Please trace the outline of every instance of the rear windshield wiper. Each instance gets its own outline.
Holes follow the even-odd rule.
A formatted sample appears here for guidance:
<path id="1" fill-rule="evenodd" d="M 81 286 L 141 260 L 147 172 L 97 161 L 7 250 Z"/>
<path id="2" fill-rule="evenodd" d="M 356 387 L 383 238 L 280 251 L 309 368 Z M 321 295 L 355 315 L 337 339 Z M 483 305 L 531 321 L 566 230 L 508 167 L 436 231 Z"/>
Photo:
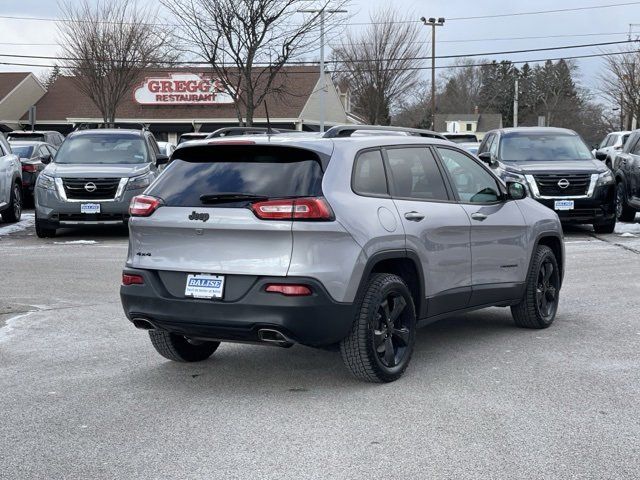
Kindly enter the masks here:
<path id="1" fill-rule="evenodd" d="M 218 194 L 204 194 L 199 197 L 201 202 L 205 204 L 210 204 L 231 202 L 238 201 L 262 201 L 267 200 L 270 198 L 265 196 L 261 195 L 241 193 L 222 193 Z"/>

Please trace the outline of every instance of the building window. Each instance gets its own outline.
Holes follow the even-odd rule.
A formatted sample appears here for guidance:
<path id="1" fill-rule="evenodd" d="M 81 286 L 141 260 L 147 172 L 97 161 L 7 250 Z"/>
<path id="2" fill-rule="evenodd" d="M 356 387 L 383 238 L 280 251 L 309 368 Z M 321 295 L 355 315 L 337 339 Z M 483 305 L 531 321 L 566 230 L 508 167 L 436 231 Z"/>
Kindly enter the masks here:
<path id="1" fill-rule="evenodd" d="M 467 123 L 466 126 L 466 130 L 469 132 L 473 131 L 473 124 L 469 123 Z"/>

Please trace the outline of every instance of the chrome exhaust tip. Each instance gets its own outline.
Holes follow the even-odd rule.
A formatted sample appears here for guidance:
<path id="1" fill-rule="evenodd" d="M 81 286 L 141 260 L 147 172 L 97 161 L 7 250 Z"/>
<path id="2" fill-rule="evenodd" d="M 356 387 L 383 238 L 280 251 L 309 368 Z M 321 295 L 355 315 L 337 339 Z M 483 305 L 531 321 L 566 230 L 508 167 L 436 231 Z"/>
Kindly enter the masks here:
<path id="1" fill-rule="evenodd" d="M 136 328 L 144 330 L 155 330 L 155 326 L 149 321 L 147 319 L 141 318 L 133 318 L 132 321 L 133 324 Z"/>
<path id="2" fill-rule="evenodd" d="M 295 343 L 289 338 L 282 333 L 276 330 L 272 329 L 258 329 L 258 337 L 261 342 L 267 343 L 286 348 L 291 347 Z"/>

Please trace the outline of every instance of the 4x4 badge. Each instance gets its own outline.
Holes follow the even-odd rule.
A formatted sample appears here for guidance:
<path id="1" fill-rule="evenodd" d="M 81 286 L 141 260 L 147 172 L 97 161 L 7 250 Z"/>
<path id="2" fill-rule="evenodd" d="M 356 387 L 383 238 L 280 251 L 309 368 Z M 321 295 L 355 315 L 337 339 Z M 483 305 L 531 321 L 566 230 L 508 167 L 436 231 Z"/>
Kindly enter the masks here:
<path id="1" fill-rule="evenodd" d="M 210 217 L 211 216 L 207 213 L 199 213 L 195 211 L 193 211 L 191 215 L 189 215 L 188 219 L 191 220 L 200 220 L 204 222 L 206 222 Z"/>

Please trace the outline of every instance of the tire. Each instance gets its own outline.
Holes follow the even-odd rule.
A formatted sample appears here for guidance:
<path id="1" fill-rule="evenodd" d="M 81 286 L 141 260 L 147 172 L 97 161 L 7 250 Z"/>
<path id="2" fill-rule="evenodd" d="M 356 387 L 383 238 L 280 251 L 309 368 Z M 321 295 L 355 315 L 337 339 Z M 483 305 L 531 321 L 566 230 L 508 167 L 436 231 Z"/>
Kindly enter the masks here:
<path id="1" fill-rule="evenodd" d="M 160 330 L 150 330 L 149 334 L 152 344 L 158 353 L 167 359 L 178 362 L 196 362 L 206 360 L 213 354 L 221 343 L 212 341 L 193 343 L 183 336 Z"/>
<path id="2" fill-rule="evenodd" d="M 51 238 L 55 237 L 56 233 L 56 229 L 46 228 L 43 222 L 37 219 L 36 216 L 35 223 L 35 228 L 36 234 L 38 238 Z"/>
<path id="3" fill-rule="evenodd" d="M 356 378 L 369 382 L 381 383 L 395 381 L 401 377 L 409 364 L 413 351 L 415 341 L 416 317 L 414 303 L 409 290 L 403 279 L 394 274 L 373 274 L 369 279 L 364 292 L 359 299 L 356 317 L 349 335 L 340 342 L 340 349 L 343 360 L 347 368 Z M 391 331 L 391 335 L 386 334 Z"/>
<path id="4" fill-rule="evenodd" d="M 527 275 L 524 296 L 520 303 L 511 307 L 512 316 L 516 325 L 524 328 L 541 329 L 549 327 L 555 319 L 559 300 L 560 286 L 560 276 L 556 258 L 552 250 L 548 246 L 538 245 Z M 550 264 L 552 269 L 547 276 L 547 270 Z"/>
<path id="5" fill-rule="evenodd" d="M 22 200 L 23 200 L 21 187 L 18 183 L 14 183 L 11 193 L 10 203 L 7 209 L 2 212 L 2 218 L 4 222 L 9 223 L 14 223 L 20 221 L 22 210 Z"/>
<path id="6" fill-rule="evenodd" d="M 597 224 L 593 224 L 593 226 L 595 233 L 600 234 L 610 234 L 614 232 L 616 224 L 616 219 L 614 218 L 613 220 L 606 223 Z"/>
<path id="7" fill-rule="evenodd" d="M 621 181 L 617 183 L 616 190 L 616 213 L 617 219 L 623 222 L 634 222 L 637 211 L 629 206 L 627 205 L 626 188 L 624 182 Z"/>

